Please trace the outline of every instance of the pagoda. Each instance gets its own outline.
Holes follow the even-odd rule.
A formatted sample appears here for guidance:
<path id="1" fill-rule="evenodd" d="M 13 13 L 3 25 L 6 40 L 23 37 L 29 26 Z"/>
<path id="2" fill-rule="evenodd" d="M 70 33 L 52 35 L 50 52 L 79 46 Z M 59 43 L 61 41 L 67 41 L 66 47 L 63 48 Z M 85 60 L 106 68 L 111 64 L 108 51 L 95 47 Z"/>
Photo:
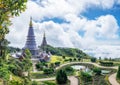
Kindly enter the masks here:
<path id="1" fill-rule="evenodd" d="M 41 45 L 41 47 L 44 51 L 45 50 L 45 46 L 47 46 L 47 44 L 45 32 L 44 31 L 43 38 Z"/>
<path id="2" fill-rule="evenodd" d="M 27 38 L 26 43 L 23 49 L 23 50 L 28 49 L 29 49 L 33 57 L 39 56 L 38 55 L 38 49 L 36 45 L 35 37 L 34 32 L 32 21 L 32 18 L 30 18 L 29 28 Z"/>

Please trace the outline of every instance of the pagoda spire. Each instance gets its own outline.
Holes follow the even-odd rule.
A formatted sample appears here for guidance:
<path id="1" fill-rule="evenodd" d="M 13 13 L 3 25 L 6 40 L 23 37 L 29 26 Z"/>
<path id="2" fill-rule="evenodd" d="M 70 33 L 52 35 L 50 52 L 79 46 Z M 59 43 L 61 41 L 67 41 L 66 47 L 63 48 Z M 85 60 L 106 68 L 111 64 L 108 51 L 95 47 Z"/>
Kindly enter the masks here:
<path id="1" fill-rule="evenodd" d="M 45 30 L 44 33 L 43 37 L 45 37 L 46 39 Z"/>
<path id="2" fill-rule="evenodd" d="M 29 49 L 32 55 L 33 56 L 37 56 L 38 54 L 38 49 L 36 43 L 34 32 L 34 30 L 32 22 L 32 18 L 31 16 L 30 20 L 28 32 L 26 43 L 23 49 L 23 50 L 28 49 Z"/>
<path id="3" fill-rule="evenodd" d="M 44 30 L 43 38 L 41 46 L 43 49 L 46 45 L 47 47 L 46 35 Z"/>

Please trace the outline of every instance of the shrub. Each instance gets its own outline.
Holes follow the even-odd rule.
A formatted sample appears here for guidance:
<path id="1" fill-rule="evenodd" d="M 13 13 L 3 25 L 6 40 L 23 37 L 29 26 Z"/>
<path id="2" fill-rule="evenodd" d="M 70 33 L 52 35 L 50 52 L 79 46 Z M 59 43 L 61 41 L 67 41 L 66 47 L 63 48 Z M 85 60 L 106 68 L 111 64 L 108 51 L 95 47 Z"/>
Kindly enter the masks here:
<path id="1" fill-rule="evenodd" d="M 60 62 L 55 62 L 55 66 L 59 66 L 60 64 Z"/>
<path id="2" fill-rule="evenodd" d="M 42 70 L 43 70 L 43 65 L 41 63 L 37 63 L 36 66 L 37 69 Z"/>
<path id="3" fill-rule="evenodd" d="M 54 69 L 52 68 L 45 68 L 47 69 L 43 69 L 44 74 L 50 74 L 54 73 Z"/>
<path id="4" fill-rule="evenodd" d="M 74 62 L 75 61 L 78 59 L 74 58 Z"/>
<path id="5" fill-rule="evenodd" d="M 74 70 L 71 66 L 67 66 L 67 68 L 66 66 L 64 70 L 67 72 L 71 72 L 69 71 L 73 72 Z"/>
<path id="6" fill-rule="evenodd" d="M 63 56 L 61 57 L 64 59 L 67 57 Z"/>
<path id="7" fill-rule="evenodd" d="M 32 85 L 39 85 L 38 82 L 34 81 L 33 80 Z"/>
<path id="8" fill-rule="evenodd" d="M 96 75 L 100 75 L 101 73 L 101 69 L 99 68 L 94 68 L 93 71 L 94 73 L 95 71 Z"/>
<path id="9" fill-rule="evenodd" d="M 13 80 L 11 81 L 10 81 L 8 85 L 21 85 L 23 84 L 18 81 Z"/>
<path id="10" fill-rule="evenodd" d="M 108 62 L 102 61 L 100 61 L 100 64 L 104 66 L 113 66 L 113 62 L 109 61 L 111 62 L 106 61 Z"/>
<path id="11" fill-rule="evenodd" d="M 92 81 L 92 77 L 89 73 L 85 72 L 81 72 L 81 77 L 83 80 L 89 82 L 87 81 Z"/>
<path id="12" fill-rule="evenodd" d="M 66 62 L 70 60 L 68 59 L 63 60 Z"/>
<path id="13" fill-rule="evenodd" d="M 69 61 L 72 62 L 72 58 L 70 58 Z"/>

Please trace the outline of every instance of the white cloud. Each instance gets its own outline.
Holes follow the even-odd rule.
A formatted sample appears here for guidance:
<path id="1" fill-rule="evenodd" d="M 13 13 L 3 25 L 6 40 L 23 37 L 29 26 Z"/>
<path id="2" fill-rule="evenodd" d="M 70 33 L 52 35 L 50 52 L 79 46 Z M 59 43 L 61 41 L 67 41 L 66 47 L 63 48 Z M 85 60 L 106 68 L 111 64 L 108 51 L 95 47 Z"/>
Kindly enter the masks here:
<path id="1" fill-rule="evenodd" d="M 32 1 L 28 1 L 26 11 L 19 16 L 21 17 L 16 17 L 12 19 L 13 24 L 10 28 L 10 32 L 8 36 L 7 34 L 7 39 L 11 41 L 11 45 L 14 46 L 20 47 L 20 48 L 24 47 L 28 30 L 29 24 L 29 19 L 31 15 L 33 17 L 33 21 L 37 44 L 40 45 L 42 40 L 44 29 L 46 32 L 47 40 L 50 45 L 62 47 L 71 47 L 84 48 L 88 48 L 89 46 L 98 45 L 102 43 L 104 45 L 110 41 L 119 39 L 118 38 L 118 36 L 116 32 L 117 32 L 119 27 L 115 18 L 113 15 L 102 15 L 94 20 L 89 20 L 85 17 L 81 16 L 80 13 L 81 13 L 88 10 L 86 9 L 93 6 L 100 7 L 101 7 L 104 9 L 108 9 L 112 8 L 115 2 L 115 0 L 109 0 L 111 1 L 105 0 L 75 0 L 77 1 L 71 0 L 58 0 L 60 1 L 54 0 L 39 0 L 42 1 L 36 0 L 36 2 Z M 50 21 L 39 22 L 39 21 L 44 20 L 45 17 L 50 18 L 58 17 L 66 21 L 61 24 Z M 83 35 L 80 34 L 80 31 L 84 31 Z M 105 39 L 106 41 L 103 40 L 99 41 L 96 39 Z M 103 49 L 105 48 L 103 45 L 101 49 Z M 107 47 L 110 48 L 106 50 L 108 50 L 113 47 Z M 116 43 L 117 42 L 112 42 L 112 44 Z"/>
<path id="2" fill-rule="evenodd" d="M 90 46 L 86 49 L 84 49 L 84 53 L 85 52 L 89 54 L 98 58 L 100 57 L 103 58 L 111 58 L 109 57 L 114 58 L 120 58 L 120 53 L 119 55 L 120 50 L 120 46 L 118 45 L 102 45 L 100 46 Z"/>
<path id="3" fill-rule="evenodd" d="M 114 16 L 110 15 L 105 15 L 107 16 L 102 16 L 98 18 L 97 24 L 101 26 L 102 27 L 97 28 L 99 29 L 99 33 L 101 34 L 98 34 L 102 37 L 105 37 L 109 39 L 113 39 L 118 38 L 117 32 L 119 27 L 116 20 Z"/>

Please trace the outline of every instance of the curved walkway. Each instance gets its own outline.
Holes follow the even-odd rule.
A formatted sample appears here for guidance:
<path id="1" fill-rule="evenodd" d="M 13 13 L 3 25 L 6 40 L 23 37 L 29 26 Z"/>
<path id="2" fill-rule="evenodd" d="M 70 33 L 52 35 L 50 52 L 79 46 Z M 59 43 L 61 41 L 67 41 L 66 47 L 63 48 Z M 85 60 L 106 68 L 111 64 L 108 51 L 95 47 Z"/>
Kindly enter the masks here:
<path id="1" fill-rule="evenodd" d="M 109 67 L 101 66 L 98 64 L 90 62 L 69 62 L 71 63 L 67 63 L 63 64 L 56 68 L 56 70 L 67 65 L 78 64 L 91 64 L 100 68 L 106 68 L 117 69 L 118 67 L 117 66 Z"/>
<path id="2" fill-rule="evenodd" d="M 70 83 L 70 85 L 78 85 L 78 78 L 74 77 L 76 76 L 71 76 L 69 77 Z"/>
<path id="3" fill-rule="evenodd" d="M 74 64 L 91 64 L 100 68 L 105 68 L 118 69 L 118 67 L 117 66 L 109 67 L 101 66 L 98 64 L 90 62 L 71 62 L 69 63 L 63 64 L 56 68 L 56 70 L 59 69 L 64 66 Z M 116 78 L 116 73 L 112 74 L 109 76 L 109 82 L 113 85 L 120 85 L 117 81 Z M 78 85 L 78 79 L 74 76 L 70 76 L 69 79 L 71 81 L 71 85 Z M 34 80 L 37 81 L 41 81 L 54 80 L 56 78 L 45 78 L 41 79 L 32 79 L 34 82 Z"/>
<path id="4" fill-rule="evenodd" d="M 113 85 L 120 85 L 116 80 L 116 73 L 115 73 L 109 76 L 109 82 Z"/>
<path id="5" fill-rule="evenodd" d="M 101 66 L 98 64 L 90 62 L 70 62 L 72 63 L 68 63 L 64 64 L 57 68 L 55 69 L 58 69 L 64 66 L 74 64 L 84 64 L 82 63 L 87 64 L 91 64 L 98 67 L 103 68 L 109 68 L 114 69 L 118 69 L 118 66 L 109 67 Z M 117 81 L 116 78 L 116 73 L 114 73 L 110 75 L 108 79 L 109 79 L 109 82 L 113 85 L 120 85 Z"/>

